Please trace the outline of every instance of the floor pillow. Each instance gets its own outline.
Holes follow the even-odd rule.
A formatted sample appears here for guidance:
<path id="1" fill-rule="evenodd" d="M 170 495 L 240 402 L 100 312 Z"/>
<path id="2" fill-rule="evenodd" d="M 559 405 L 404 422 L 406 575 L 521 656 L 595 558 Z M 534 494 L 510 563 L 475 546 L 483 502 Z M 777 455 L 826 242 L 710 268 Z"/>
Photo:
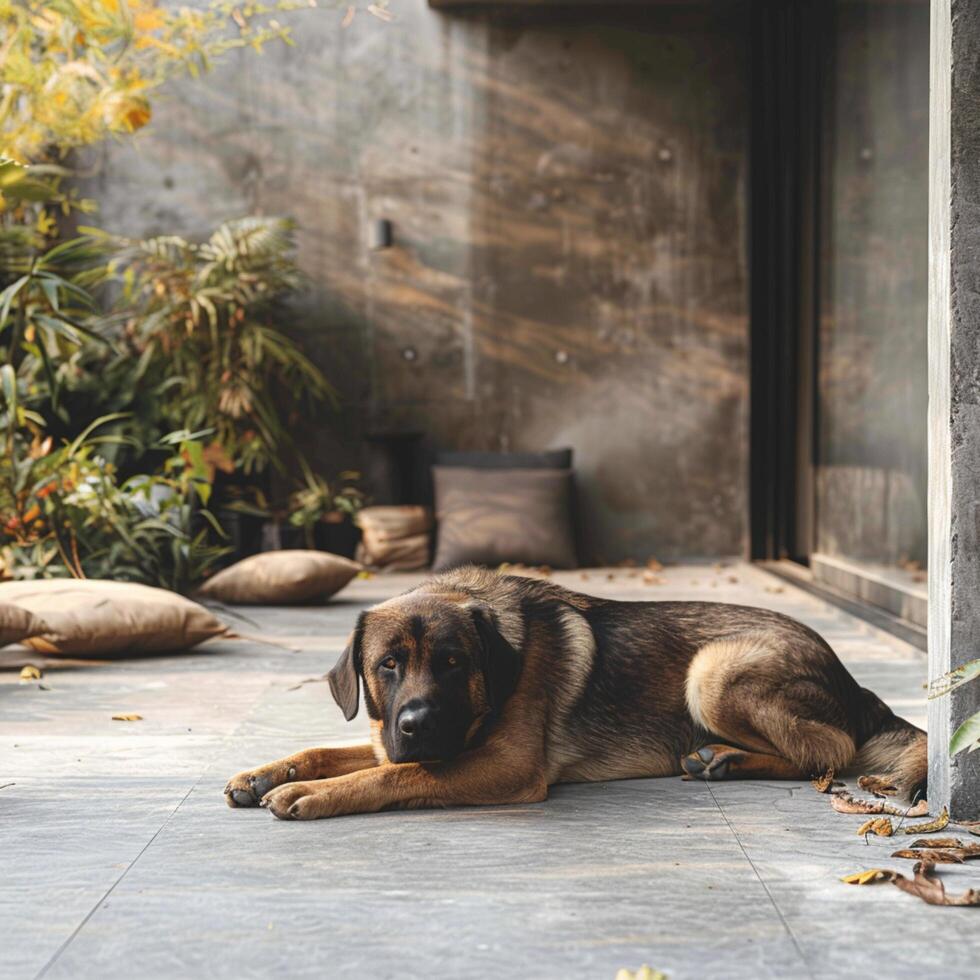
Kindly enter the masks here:
<path id="1" fill-rule="evenodd" d="M 435 466 L 433 471 L 436 505 L 437 543 L 433 569 L 439 571 L 469 563 L 494 566 L 505 562 L 565 568 L 575 567 L 576 559 L 571 517 L 572 499 L 572 471 L 552 469 L 493 469 Z"/>
<path id="2" fill-rule="evenodd" d="M 266 552 L 246 558 L 215 574 L 197 591 L 200 597 L 236 604 L 284 605 L 328 598 L 348 584 L 362 568 L 359 564 L 343 557 L 316 550 L 280 550 Z"/>
<path id="3" fill-rule="evenodd" d="M 40 652 L 53 655 L 103 655 L 115 653 L 141 654 L 167 652 L 190 648 L 210 638 L 226 633 L 228 628 L 198 603 L 172 592 L 139 584 L 105 580 L 51 579 L 4 583 L 0 584 L 0 603 L 10 603 L 41 618 L 47 627 L 39 635 L 24 638 L 23 643 Z"/>
<path id="4" fill-rule="evenodd" d="M 400 506 L 370 506 L 359 511 L 356 521 L 363 534 L 357 557 L 363 564 L 392 571 L 408 571 L 426 567 L 429 563 L 430 549 L 429 531 L 432 525 L 432 517 L 429 508 L 412 505 Z"/>
<path id="5" fill-rule="evenodd" d="M 25 639 L 39 634 L 47 630 L 46 624 L 38 617 L 28 610 L 7 602 L 0 602 L 0 647 L 19 642 Z"/>
<path id="6" fill-rule="evenodd" d="M 534 452 L 453 451 L 437 452 L 434 465 L 441 466 L 462 467 L 474 469 L 572 469 L 573 450 L 568 448 Z"/>

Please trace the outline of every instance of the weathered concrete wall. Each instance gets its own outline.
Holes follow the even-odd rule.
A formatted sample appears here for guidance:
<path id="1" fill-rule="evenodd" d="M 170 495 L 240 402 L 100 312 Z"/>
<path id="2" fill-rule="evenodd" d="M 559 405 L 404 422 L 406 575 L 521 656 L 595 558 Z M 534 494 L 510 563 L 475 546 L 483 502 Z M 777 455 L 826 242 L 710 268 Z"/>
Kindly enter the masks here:
<path id="1" fill-rule="evenodd" d="M 422 0 L 402 0 L 392 25 L 361 15 L 344 31 L 334 10 L 296 14 L 298 47 L 242 56 L 203 82 L 174 85 L 149 131 L 130 145 L 108 148 L 95 184 L 104 226 L 124 232 L 203 231 L 223 218 L 254 211 L 291 214 L 299 221 L 300 257 L 314 285 L 302 316 L 308 347 L 341 392 L 343 409 L 311 422 L 306 436 L 327 473 L 354 462 L 365 430 L 416 429 L 442 448 L 533 449 L 572 444 L 579 474 L 587 558 L 734 554 L 744 550 L 746 499 L 747 311 L 745 208 L 747 107 L 744 24 L 737 5 L 702 8 L 434 11 Z M 375 253 L 367 249 L 369 221 L 382 216 L 394 222 L 395 248 Z"/>
<path id="2" fill-rule="evenodd" d="M 931 22 L 929 319 L 929 676 L 933 680 L 976 659 L 980 652 L 980 357 L 980 223 L 976 201 L 980 200 L 980 6 L 961 0 L 933 0 Z M 929 798 L 934 808 L 947 803 L 954 820 L 980 819 L 980 753 L 965 751 L 950 757 L 950 739 L 964 721 L 980 710 L 980 682 L 974 680 L 947 696 L 929 701 L 928 725 L 930 749 Z"/>

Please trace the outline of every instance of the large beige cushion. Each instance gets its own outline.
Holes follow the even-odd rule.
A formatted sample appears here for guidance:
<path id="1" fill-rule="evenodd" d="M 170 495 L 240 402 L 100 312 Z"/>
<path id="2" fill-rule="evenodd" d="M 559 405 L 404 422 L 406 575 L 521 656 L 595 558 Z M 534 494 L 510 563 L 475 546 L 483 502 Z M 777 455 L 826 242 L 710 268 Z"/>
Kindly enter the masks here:
<path id="1" fill-rule="evenodd" d="M 0 647 L 19 642 L 28 637 L 34 636 L 42 632 L 46 631 L 47 627 L 43 621 L 28 610 L 7 602 L 0 602 Z"/>
<path id="2" fill-rule="evenodd" d="M 40 652 L 57 655 L 101 655 L 124 652 L 134 654 L 154 653 L 188 648 L 226 632 L 227 628 L 206 609 L 189 599 L 168 591 L 139 584 L 101 580 L 75 580 L 55 579 L 0 584 L 0 603 L 10 603 L 41 618 L 47 627 L 40 635 L 26 638 L 23 642 Z"/>
<path id="3" fill-rule="evenodd" d="M 281 550 L 251 556 L 215 574 L 199 591 L 200 596 L 229 603 L 248 604 L 280 605 L 328 598 L 349 583 L 360 571 L 361 566 L 345 558 L 325 552 L 310 550 Z"/>

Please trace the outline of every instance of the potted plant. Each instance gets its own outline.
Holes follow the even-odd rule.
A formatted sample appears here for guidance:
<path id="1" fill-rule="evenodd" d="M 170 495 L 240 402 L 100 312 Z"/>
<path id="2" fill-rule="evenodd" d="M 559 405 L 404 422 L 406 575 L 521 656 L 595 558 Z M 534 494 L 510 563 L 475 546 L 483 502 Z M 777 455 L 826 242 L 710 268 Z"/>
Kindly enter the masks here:
<path id="1" fill-rule="evenodd" d="M 365 502 L 364 494 L 357 485 L 360 474 L 353 471 L 342 472 L 333 486 L 321 476 L 315 474 L 305 461 L 301 461 L 304 477 L 304 485 L 290 496 L 286 527 L 280 527 L 280 543 L 282 547 L 314 548 L 351 558 L 354 557 L 361 532 L 354 522 L 354 518 Z"/>

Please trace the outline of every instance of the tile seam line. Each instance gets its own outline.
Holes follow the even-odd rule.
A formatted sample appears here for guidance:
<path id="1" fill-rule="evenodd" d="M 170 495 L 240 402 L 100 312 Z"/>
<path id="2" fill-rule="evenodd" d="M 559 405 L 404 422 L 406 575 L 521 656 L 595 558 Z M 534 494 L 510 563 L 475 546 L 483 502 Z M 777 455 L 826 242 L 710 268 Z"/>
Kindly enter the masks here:
<path id="1" fill-rule="evenodd" d="M 706 782 L 707 789 L 719 812 L 724 820 L 757 879 L 762 886 L 785 931 L 791 940 L 808 977 L 815 980 L 814 975 L 803 951 L 793 931 L 765 881 L 762 877 L 740 838 L 731 821 L 715 795 L 710 784 Z"/>
<path id="2" fill-rule="evenodd" d="M 156 831 L 119 876 L 94 904 L 84 917 L 35 976 L 35 980 L 41 980 L 49 971 L 99 909 L 134 867 L 149 848 L 170 823 L 183 804 L 200 784 L 211 767 L 207 765 L 192 786 L 187 791 Z"/>

